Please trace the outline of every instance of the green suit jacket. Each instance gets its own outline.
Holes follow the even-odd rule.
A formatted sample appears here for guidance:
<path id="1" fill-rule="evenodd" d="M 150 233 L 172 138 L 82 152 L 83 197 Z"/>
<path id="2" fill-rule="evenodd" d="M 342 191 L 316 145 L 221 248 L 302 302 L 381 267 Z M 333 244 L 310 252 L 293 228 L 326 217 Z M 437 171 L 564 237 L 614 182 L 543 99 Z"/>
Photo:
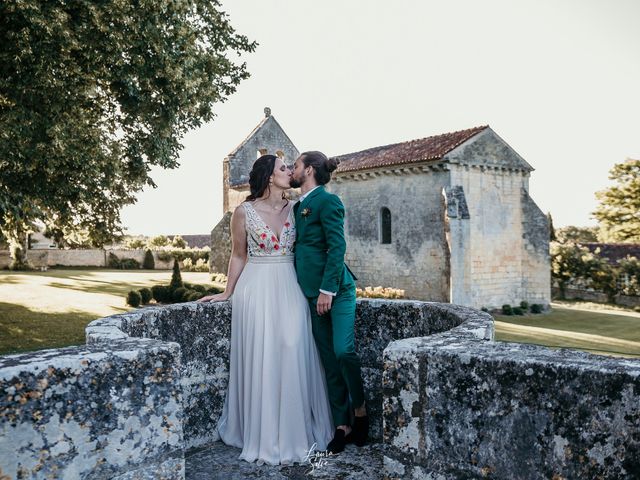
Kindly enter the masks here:
<path id="1" fill-rule="evenodd" d="M 337 292 L 343 287 L 355 286 L 355 277 L 344 263 L 346 244 L 344 233 L 344 207 L 339 197 L 326 191 L 323 186 L 319 186 L 308 195 L 305 199 L 294 206 L 294 211 L 297 231 L 295 249 L 295 257 L 297 277 L 303 292 L 307 297 L 317 297 L 320 293 L 320 289 L 330 292 Z"/>

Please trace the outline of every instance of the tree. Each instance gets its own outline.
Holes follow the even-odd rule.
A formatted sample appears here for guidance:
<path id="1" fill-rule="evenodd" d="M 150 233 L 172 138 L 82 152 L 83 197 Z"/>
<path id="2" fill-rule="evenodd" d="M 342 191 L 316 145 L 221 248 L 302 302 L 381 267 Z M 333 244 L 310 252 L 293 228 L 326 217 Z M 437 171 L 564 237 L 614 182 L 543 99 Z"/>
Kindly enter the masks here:
<path id="1" fill-rule="evenodd" d="M 566 298 L 566 288 L 571 283 L 576 283 L 586 287 L 591 287 L 607 294 L 608 300 L 613 303 L 617 288 L 618 270 L 609 265 L 605 258 L 600 257 L 598 249 L 592 253 L 585 247 L 571 241 L 564 243 L 553 242 L 550 249 L 551 257 L 552 277 L 556 282 L 560 291 L 560 295 L 562 299 Z"/>
<path id="2" fill-rule="evenodd" d="M 550 237 L 549 241 L 557 241 L 556 232 L 553 224 L 553 220 L 550 212 L 547 213 L 547 218 L 549 227 Z"/>
<path id="3" fill-rule="evenodd" d="M 609 174 L 609 179 L 615 181 L 616 185 L 612 186 L 605 190 L 597 192 L 596 196 L 600 202 L 593 215 L 599 222 L 604 240 L 615 242 L 640 242 L 640 160 L 628 158 L 625 162 L 614 165 Z"/>
<path id="4" fill-rule="evenodd" d="M 178 260 L 174 259 L 173 269 L 172 276 L 169 287 L 171 291 L 173 291 L 184 286 L 182 279 Z"/>
<path id="5" fill-rule="evenodd" d="M 148 249 L 146 249 L 144 258 L 143 263 L 143 268 L 146 269 L 151 270 L 155 269 L 155 260 L 152 252 Z"/>
<path id="6" fill-rule="evenodd" d="M 159 235 L 152 238 L 147 241 L 147 246 L 150 248 L 159 248 L 167 246 L 169 246 L 171 243 L 167 236 L 161 235 Z"/>
<path id="7" fill-rule="evenodd" d="M 246 64 L 232 58 L 254 50 L 257 45 L 234 31 L 218 0 L 123 0 L 119 2 L 89 2 L 77 0 L 7 0 L 0 3 L 0 180 L 0 231 L 19 251 L 32 221 L 40 220 L 52 231 L 87 229 L 93 245 L 100 246 L 111 241 L 121 232 L 120 208 L 135 202 L 135 195 L 145 186 L 156 187 L 149 174 L 151 167 L 176 168 L 183 134 L 214 118 L 213 105 L 224 101 L 248 75 Z"/>
<path id="8" fill-rule="evenodd" d="M 187 242 L 179 235 L 175 235 L 177 236 L 174 236 L 171 242 L 171 245 L 176 248 L 183 249 L 187 248 Z"/>
<path id="9" fill-rule="evenodd" d="M 557 241 L 561 243 L 573 242 L 584 243 L 589 243 L 598 242 L 598 227 L 587 227 L 565 226 L 567 227 L 562 227 L 556 230 Z"/>

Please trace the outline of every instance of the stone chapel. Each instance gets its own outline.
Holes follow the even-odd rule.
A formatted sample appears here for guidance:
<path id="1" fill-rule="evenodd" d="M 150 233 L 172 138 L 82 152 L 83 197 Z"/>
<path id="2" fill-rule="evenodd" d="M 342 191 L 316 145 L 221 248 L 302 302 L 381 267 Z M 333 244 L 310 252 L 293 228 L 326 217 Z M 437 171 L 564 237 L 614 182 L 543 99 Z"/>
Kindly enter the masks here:
<path id="1" fill-rule="evenodd" d="M 358 278 L 358 287 L 381 286 L 404 289 L 408 298 L 480 307 L 496 308 L 504 304 L 516 305 L 523 301 L 548 305 L 550 301 L 549 229 L 546 216 L 529 195 L 529 179 L 533 168 L 487 125 L 336 156 L 340 164 L 327 188 L 341 197 L 346 209 L 345 232 L 347 243 L 346 261 Z M 233 209 L 242 202 L 248 193 L 248 174 L 255 159 L 266 152 L 277 155 L 291 165 L 300 153 L 267 108 L 264 118 L 241 144 L 225 158 L 223 164 L 224 216 L 212 232 L 211 271 L 226 273 L 230 250 L 229 220 Z M 308 148 L 322 150 L 322 145 Z"/>

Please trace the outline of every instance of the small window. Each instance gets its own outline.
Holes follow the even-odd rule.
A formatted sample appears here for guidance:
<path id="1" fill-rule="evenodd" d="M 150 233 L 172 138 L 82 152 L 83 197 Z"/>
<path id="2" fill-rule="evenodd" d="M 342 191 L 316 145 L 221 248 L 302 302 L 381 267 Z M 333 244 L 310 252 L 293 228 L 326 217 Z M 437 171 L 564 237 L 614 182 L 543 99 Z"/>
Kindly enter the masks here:
<path id="1" fill-rule="evenodd" d="M 257 157 L 255 158 L 260 158 L 262 156 L 267 154 L 268 153 L 267 149 L 258 149 L 257 152 Z"/>
<path id="2" fill-rule="evenodd" d="M 284 152 L 280 150 L 279 150 L 277 151 L 276 152 L 276 156 L 281 159 L 284 160 Z"/>
<path id="3" fill-rule="evenodd" d="M 382 207 L 380 211 L 380 242 L 383 244 L 391 244 L 391 215 L 390 210 L 386 207 Z"/>

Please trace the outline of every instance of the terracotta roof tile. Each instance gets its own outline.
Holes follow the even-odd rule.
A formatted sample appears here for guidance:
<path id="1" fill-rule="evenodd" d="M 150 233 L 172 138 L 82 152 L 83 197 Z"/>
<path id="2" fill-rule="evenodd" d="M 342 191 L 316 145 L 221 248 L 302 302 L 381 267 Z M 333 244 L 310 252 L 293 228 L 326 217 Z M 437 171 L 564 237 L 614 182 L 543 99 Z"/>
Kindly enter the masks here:
<path id="1" fill-rule="evenodd" d="M 489 126 L 481 126 L 473 128 L 429 137 L 385 146 L 380 146 L 357 152 L 341 155 L 335 157 L 340 163 L 337 170 L 338 173 L 361 170 L 372 168 L 407 164 L 433 160 L 438 160 L 458 146 L 487 128 Z"/>

